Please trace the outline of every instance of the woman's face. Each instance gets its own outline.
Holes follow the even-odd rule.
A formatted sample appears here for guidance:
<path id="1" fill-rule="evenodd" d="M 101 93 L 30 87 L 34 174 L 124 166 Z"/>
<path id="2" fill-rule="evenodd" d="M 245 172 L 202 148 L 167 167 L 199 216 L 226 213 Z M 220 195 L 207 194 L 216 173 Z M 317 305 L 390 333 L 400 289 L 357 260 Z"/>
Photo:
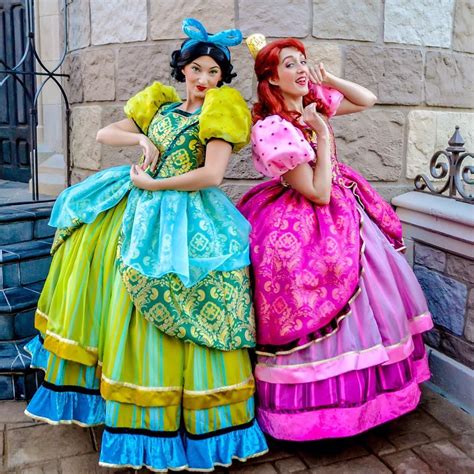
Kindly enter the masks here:
<path id="1" fill-rule="evenodd" d="M 188 95 L 188 98 L 193 98 L 204 99 L 206 92 L 210 89 L 217 87 L 222 78 L 222 72 L 220 67 L 214 59 L 209 56 L 201 56 L 184 66 L 183 71 L 185 78 Z"/>
<path id="2" fill-rule="evenodd" d="M 297 97 L 305 96 L 309 91 L 308 86 L 309 72 L 305 55 L 295 48 L 291 47 L 287 47 L 282 49 L 279 54 L 279 64 L 277 68 L 278 78 L 270 80 L 270 83 L 279 87 L 281 90 L 284 96 Z"/>

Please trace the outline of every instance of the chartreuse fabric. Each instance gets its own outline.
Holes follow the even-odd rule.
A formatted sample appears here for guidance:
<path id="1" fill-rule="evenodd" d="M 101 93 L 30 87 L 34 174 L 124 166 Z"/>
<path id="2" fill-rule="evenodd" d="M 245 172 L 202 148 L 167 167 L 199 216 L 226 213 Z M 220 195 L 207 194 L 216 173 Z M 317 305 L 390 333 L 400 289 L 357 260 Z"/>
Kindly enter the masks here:
<path id="1" fill-rule="evenodd" d="M 99 463 L 108 466 L 148 467 L 153 470 L 180 469 L 210 470 L 216 465 L 229 465 L 233 458 L 244 459 L 266 452 L 266 443 L 254 417 L 254 383 L 247 349 L 256 344 L 248 272 L 248 224 L 225 195 L 217 187 L 194 192 L 165 191 L 149 192 L 132 187 L 128 165 L 102 171 L 63 192 L 53 208 L 51 224 L 57 227 L 51 268 L 39 301 L 35 323 L 40 335 L 29 344 L 33 365 L 45 369 L 45 380 L 26 410 L 32 417 L 55 423 L 76 423 L 86 426 L 105 424 Z M 174 89 L 155 83 L 129 100 L 125 107 L 126 113 L 160 150 L 160 160 L 155 180 L 178 175 L 204 165 L 206 142 L 214 137 L 226 140 L 237 150 L 248 142 L 250 119 L 245 103 L 238 92 L 228 87 L 208 91 L 202 110 L 192 114 L 179 110 L 179 99 Z"/>

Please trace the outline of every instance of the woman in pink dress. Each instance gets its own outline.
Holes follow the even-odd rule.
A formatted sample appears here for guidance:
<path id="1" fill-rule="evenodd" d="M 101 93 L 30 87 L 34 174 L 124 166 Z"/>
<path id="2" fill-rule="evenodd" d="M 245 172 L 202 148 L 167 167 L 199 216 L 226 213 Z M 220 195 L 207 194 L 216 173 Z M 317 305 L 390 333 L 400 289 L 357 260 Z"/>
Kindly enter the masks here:
<path id="1" fill-rule="evenodd" d="M 356 171 L 338 161 L 330 117 L 362 111 L 375 103 L 376 97 L 364 87 L 329 74 L 321 63 L 318 67 L 308 66 L 303 43 L 291 38 L 269 43 L 257 54 L 255 66 L 258 82 L 258 102 L 253 108 L 254 125 L 252 131 L 253 161 L 257 170 L 272 179 L 257 185 L 242 198 L 238 207 L 253 227 L 250 238 L 258 335 L 256 375 L 259 404 L 258 417 L 261 428 L 275 438 L 298 441 L 351 436 L 398 417 L 414 409 L 420 400 L 419 384 L 430 377 L 421 333 L 433 326 L 422 290 L 401 252 L 404 248 L 401 224 L 394 211 Z"/>

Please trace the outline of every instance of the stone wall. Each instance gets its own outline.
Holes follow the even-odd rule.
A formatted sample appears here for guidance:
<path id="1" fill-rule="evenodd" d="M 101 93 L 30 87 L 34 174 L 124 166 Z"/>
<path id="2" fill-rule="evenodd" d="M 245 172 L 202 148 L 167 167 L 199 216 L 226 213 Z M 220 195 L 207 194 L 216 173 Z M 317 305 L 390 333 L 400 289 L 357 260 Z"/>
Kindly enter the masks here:
<path id="1" fill-rule="evenodd" d="M 474 368 L 474 261 L 422 243 L 415 242 L 414 249 L 414 267 L 415 273 L 426 295 L 431 313 L 436 327 L 425 335 L 428 344 L 471 368 Z"/>
<path id="2" fill-rule="evenodd" d="M 407 249 L 406 258 L 412 266 L 426 296 L 429 309 L 433 318 L 434 328 L 424 335 L 428 350 L 431 373 L 431 382 L 442 393 L 470 412 L 474 413 L 474 394 L 472 389 L 474 381 L 474 216 L 472 204 L 424 192 L 412 191 L 395 197 L 392 202 L 402 223 L 404 238 Z"/>
<path id="3" fill-rule="evenodd" d="M 73 180 L 77 181 L 97 170 L 120 163 L 136 161 L 140 153 L 137 149 L 118 150 L 96 144 L 95 135 L 98 128 L 123 116 L 121 110 L 127 98 L 154 80 L 170 82 L 169 55 L 182 42 L 181 21 L 186 16 L 198 17 L 211 32 L 235 26 L 241 28 L 245 36 L 254 32 L 264 33 L 269 38 L 292 36 L 302 39 L 307 46 L 309 57 L 317 61 L 322 60 L 330 71 L 368 87 L 378 95 L 378 104 L 360 115 L 334 118 L 333 122 L 338 140 L 340 158 L 362 172 L 387 199 L 412 188 L 413 176 L 421 171 L 426 172 L 429 159 L 437 148 L 444 148 L 456 124 L 460 125 L 468 149 L 473 149 L 474 123 L 474 90 L 468 86 L 474 66 L 474 9 L 470 0 L 418 0 L 366 0 L 358 2 L 345 0 L 180 0 L 173 2 L 166 0 L 70 0 L 69 5 L 69 50 L 65 71 L 71 75 L 68 89 L 72 105 L 72 134 Z M 248 148 L 232 160 L 224 187 L 234 199 L 261 178 L 252 168 Z M 255 81 L 251 56 L 243 45 L 233 49 L 233 59 L 238 75 L 235 85 L 250 103 L 255 97 Z"/>

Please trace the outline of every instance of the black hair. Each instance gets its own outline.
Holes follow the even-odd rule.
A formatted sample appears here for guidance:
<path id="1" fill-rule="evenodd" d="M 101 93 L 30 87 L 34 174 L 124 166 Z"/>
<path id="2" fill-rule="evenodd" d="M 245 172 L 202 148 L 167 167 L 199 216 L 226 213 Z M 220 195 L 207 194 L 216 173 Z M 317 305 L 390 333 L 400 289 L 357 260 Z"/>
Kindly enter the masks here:
<path id="1" fill-rule="evenodd" d="M 178 82 L 185 82 L 185 77 L 182 71 L 183 68 L 197 58 L 203 56 L 209 56 L 221 67 L 222 77 L 218 84 L 219 87 L 224 83 L 230 83 L 237 74 L 232 72 L 233 67 L 230 61 L 222 50 L 213 43 L 199 42 L 182 51 L 181 49 L 172 52 L 170 65 L 172 69 L 171 74 Z M 182 43 L 181 48 L 186 44 L 189 40 L 187 40 Z"/>

